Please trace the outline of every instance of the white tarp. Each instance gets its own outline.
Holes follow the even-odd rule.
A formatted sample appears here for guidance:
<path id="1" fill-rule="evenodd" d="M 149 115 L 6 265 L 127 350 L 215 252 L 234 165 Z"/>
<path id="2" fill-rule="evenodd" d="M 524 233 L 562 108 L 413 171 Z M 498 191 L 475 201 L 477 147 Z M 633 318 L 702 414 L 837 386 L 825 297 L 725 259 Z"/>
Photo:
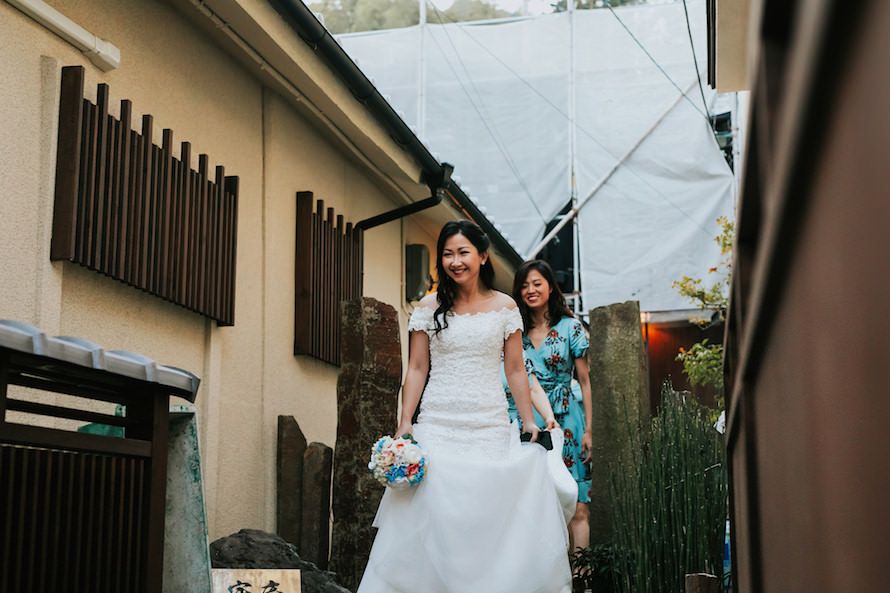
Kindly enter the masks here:
<path id="1" fill-rule="evenodd" d="M 454 164 L 461 187 L 484 208 L 520 253 L 527 257 L 543 237 L 545 225 L 572 199 L 572 163 L 575 171 L 575 196 L 583 205 L 579 215 L 580 274 L 584 309 L 634 298 L 647 311 L 687 309 L 689 305 L 670 285 L 684 275 L 701 277 L 719 261 L 716 217 L 733 214 L 733 177 L 710 131 L 696 73 L 682 3 L 579 11 L 504 21 L 435 25 L 340 36 L 338 41 L 436 155 Z M 705 9 L 703 0 L 687 1 L 699 68 L 706 68 Z M 703 91 L 711 111 L 716 96 L 704 83 Z M 427 19 L 430 24 L 438 17 L 433 11 Z"/>

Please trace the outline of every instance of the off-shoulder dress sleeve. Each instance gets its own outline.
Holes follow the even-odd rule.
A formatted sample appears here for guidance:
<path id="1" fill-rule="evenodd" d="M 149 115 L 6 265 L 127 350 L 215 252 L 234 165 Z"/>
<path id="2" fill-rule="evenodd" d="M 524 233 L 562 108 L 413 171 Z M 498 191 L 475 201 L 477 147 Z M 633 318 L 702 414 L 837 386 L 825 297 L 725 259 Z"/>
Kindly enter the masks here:
<path id="1" fill-rule="evenodd" d="M 416 307 L 413 312 L 409 320 L 408 327 L 409 331 L 423 331 L 432 336 L 435 328 L 433 318 L 434 310 L 428 307 Z"/>
<path id="2" fill-rule="evenodd" d="M 505 340 L 516 331 L 522 331 L 524 326 L 521 315 L 518 308 L 510 308 L 505 309 L 504 318 L 504 338 Z"/>

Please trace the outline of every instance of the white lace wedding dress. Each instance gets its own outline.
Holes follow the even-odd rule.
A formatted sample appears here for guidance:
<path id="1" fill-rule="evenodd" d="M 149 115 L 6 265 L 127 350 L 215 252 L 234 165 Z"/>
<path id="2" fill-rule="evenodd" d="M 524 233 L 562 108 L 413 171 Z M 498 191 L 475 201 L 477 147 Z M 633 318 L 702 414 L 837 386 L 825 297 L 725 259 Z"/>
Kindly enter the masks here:
<path id="1" fill-rule="evenodd" d="M 358 593 L 570 593 L 571 577 L 567 554 L 567 521 L 575 510 L 577 486 L 561 460 L 561 433 L 555 431 L 552 453 L 537 444 L 520 443 L 518 430 L 510 422 L 500 376 L 500 361 L 505 338 L 522 328 L 521 317 L 515 308 L 476 314 L 448 316 L 448 327 L 435 335 L 431 308 L 416 308 L 409 323 L 409 330 L 427 332 L 430 337 L 430 372 L 413 433 L 428 457 L 427 475 L 421 484 L 409 490 L 386 490 L 374 524 L 379 528 Z"/>

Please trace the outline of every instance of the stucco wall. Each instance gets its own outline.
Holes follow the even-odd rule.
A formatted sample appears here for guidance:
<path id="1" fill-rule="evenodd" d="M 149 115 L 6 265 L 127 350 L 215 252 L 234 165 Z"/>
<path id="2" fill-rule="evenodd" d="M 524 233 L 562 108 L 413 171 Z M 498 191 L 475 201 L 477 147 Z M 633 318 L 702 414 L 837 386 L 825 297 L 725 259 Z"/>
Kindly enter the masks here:
<path id="1" fill-rule="evenodd" d="M 52 335 L 76 335 L 109 348 L 136 351 L 163 363 L 191 370 L 203 378 L 197 400 L 210 535 L 213 539 L 245 527 L 274 530 L 276 427 L 278 414 L 295 415 L 309 440 L 335 445 L 337 367 L 293 354 L 293 309 L 295 192 L 308 189 L 352 223 L 399 205 L 372 181 L 365 167 L 343 153 L 285 100 L 267 88 L 165 2 L 122 0 L 93 1 L 55 0 L 49 4 L 91 32 L 114 43 L 121 51 L 121 67 L 104 74 L 72 47 L 7 4 L 0 2 L 0 107 L 0 317 L 32 323 Z M 208 153 L 211 167 L 219 165 L 240 178 L 235 326 L 221 328 L 194 313 L 76 265 L 49 261 L 60 67 L 80 64 L 86 66 L 86 96 L 95 102 L 97 82 L 109 83 L 113 114 L 124 97 L 133 101 L 134 122 L 146 112 L 154 116 L 156 139 L 166 127 L 174 130 L 174 153 L 178 154 L 180 141 L 191 141 L 195 168 L 198 154 Z M 366 232 L 364 293 L 403 310 L 403 230 L 407 222 L 393 222 Z"/>

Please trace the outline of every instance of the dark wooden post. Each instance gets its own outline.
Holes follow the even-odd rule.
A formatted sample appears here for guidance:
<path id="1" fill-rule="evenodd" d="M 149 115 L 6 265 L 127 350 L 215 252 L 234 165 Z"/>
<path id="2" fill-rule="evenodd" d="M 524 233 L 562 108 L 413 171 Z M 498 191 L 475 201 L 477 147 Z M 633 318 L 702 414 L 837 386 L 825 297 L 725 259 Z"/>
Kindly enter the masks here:
<path id="1" fill-rule="evenodd" d="M 83 114 L 84 66 L 71 66 L 62 68 L 59 113 L 59 133 L 57 151 L 56 176 L 50 260 L 70 260 L 74 259 L 80 164 L 80 160 Z"/>

